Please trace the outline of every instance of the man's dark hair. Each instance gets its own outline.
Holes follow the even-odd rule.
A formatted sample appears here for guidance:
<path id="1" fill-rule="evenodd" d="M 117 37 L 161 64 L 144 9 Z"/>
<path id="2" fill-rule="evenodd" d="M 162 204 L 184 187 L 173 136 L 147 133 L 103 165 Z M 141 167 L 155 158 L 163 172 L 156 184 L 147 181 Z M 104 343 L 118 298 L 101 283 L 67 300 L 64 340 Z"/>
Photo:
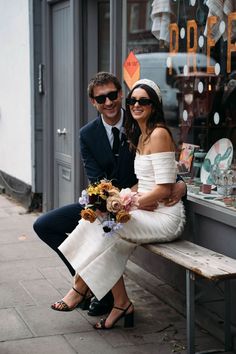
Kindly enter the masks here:
<path id="1" fill-rule="evenodd" d="M 111 83 L 113 83 L 118 91 L 120 91 L 122 87 L 121 86 L 120 82 L 117 77 L 112 74 L 113 73 L 105 72 L 98 72 L 89 82 L 87 91 L 90 98 L 94 98 L 93 93 L 94 87 L 99 86 L 105 85 Z"/>

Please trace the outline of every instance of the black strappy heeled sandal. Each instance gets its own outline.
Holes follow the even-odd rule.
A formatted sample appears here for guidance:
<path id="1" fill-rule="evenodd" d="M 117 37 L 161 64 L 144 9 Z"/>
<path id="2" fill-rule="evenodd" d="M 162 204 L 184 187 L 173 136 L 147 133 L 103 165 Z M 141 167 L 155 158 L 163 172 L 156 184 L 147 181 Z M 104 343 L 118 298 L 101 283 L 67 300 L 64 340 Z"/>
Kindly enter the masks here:
<path id="1" fill-rule="evenodd" d="M 70 307 L 66 304 L 64 300 L 60 300 L 55 303 L 51 305 L 51 308 L 56 311 L 68 312 L 72 311 L 77 307 L 81 308 L 83 310 L 88 310 L 92 296 L 90 296 L 86 297 L 88 292 L 88 289 L 85 294 L 83 294 L 73 287 L 71 288 L 77 293 L 82 296 L 82 298 L 75 306 L 71 307 Z M 59 307 L 56 306 L 59 305 Z"/>
<path id="2" fill-rule="evenodd" d="M 118 317 L 110 327 L 106 327 L 105 322 L 106 324 L 106 319 L 102 319 L 93 326 L 96 330 L 105 330 L 112 329 L 118 321 L 122 318 L 124 318 L 124 327 L 126 328 L 135 326 L 134 325 L 134 311 L 131 311 L 133 312 L 127 314 L 128 309 L 129 309 L 132 304 L 132 302 L 130 302 L 130 304 L 125 309 L 114 306 L 113 308 L 117 309 L 123 312 L 120 314 L 122 315 L 118 316 Z"/>

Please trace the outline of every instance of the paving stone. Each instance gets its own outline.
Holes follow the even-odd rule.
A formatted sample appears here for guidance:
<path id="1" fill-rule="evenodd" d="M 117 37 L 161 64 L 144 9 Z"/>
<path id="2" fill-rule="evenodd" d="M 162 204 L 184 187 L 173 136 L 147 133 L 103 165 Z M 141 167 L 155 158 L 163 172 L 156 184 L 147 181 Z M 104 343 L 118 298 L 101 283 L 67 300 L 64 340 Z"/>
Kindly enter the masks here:
<path id="1" fill-rule="evenodd" d="M 25 230 L 20 230 L 12 228 L 11 229 L 5 230 L 6 229 L 1 229 L 0 242 L 0 244 L 5 244 L 21 242 L 37 241 L 36 237 L 33 234 L 33 232 L 30 233 Z"/>
<path id="2" fill-rule="evenodd" d="M 10 278 L 11 282 L 13 282 L 26 279 L 38 279 L 43 278 L 43 277 L 39 270 L 36 267 L 34 263 L 32 266 L 32 263 L 23 261 L 23 263 L 20 259 L 20 261 L 12 262 L 0 262 L 0 281 L 3 282 L 8 282 Z"/>
<path id="3" fill-rule="evenodd" d="M 126 329 L 125 331 L 120 329 L 121 328 L 116 327 L 111 331 L 101 331 L 99 332 L 102 338 L 106 340 L 111 346 L 112 347 L 116 348 L 117 347 L 122 347 L 133 346 L 133 342 L 131 341 L 130 336 L 127 335 L 127 332 L 132 331 L 134 330 L 132 329 Z"/>
<path id="4" fill-rule="evenodd" d="M 3 283 L 0 283 L 0 295 L 1 293 L 0 300 L 0 308 L 12 307 L 16 307 L 18 305 L 23 305 L 21 304 L 28 305 L 35 305 L 35 303 L 33 299 L 29 294 L 19 283 L 15 282 L 7 282 Z"/>
<path id="5" fill-rule="evenodd" d="M 1 282 L 12 280 L 10 281 L 29 279 L 40 279 L 45 278 L 40 271 L 43 267 L 49 267 L 53 268 L 61 274 L 60 270 L 57 269 L 58 265 L 64 264 L 59 258 L 60 257 L 55 257 L 54 252 L 49 250 L 51 257 L 46 257 L 26 259 L 21 259 L 15 260 L 11 262 L 7 261 L 3 262 L 2 263 L 0 259 L 0 280 Z"/>
<path id="6" fill-rule="evenodd" d="M 175 346 L 171 343 L 169 344 L 159 344 L 158 347 L 154 344 L 148 344 L 137 346 L 139 347 L 133 346 L 129 347 L 128 351 L 126 351 L 123 347 L 117 348 L 115 352 L 112 351 L 112 354 L 162 354 L 173 354 L 171 353 L 180 354 L 185 354 L 188 352 L 180 347 Z"/>
<path id="7" fill-rule="evenodd" d="M 186 354 L 186 320 L 176 310 L 165 303 L 167 295 L 175 305 L 177 293 L 161 280 L 151 278 L 152 289 L 158 289 L 156 293 L 163 288 L 162 297 L 156 296 L 144 289 L 144 284 L 138 284 L 129 277 L 125 276 L 125 281 L 128 293 L 135 306 L 135 327 L 131 329 L 124 329 L 121 322 L 112 331 L 95 331 L 92 325 L 101 318 L 88 316 L 86 311 L 77 310 L 67 313 L 56 312 L 50 309 L 50 304 L 59 299 L 68 291 L 72 283 L 72 278 L 66 267 L 57 254 L 42 242 L 33 231 L 33 223 L 40 214 L 27 214 L 24 208 L 0 195 L 0 338 L 0 354 L 46 354 L 50 353 L 65 354 L 147 354 L 169 354 L 173 353 Z M 196 327 L 196 346 L 197 350 L 217 347 L 218 341 L 207 333 Z"/>
<path id="8" fill-rule="evenodd" d="M 8 210 L 0 209 L 0 219 L 7 218 L 9 217 L 9 215 L 7 211 Z"/>
<path id="9" fill-rule="evenodd" d="M 28 337 L 32 337 L 32 333 L 21 318 L 14 308 L 11 308 L 7 309 L 0 309 L 0 340 L 3 341 L 24 338 Z M 0 353 L 2 354 L 1 350 Z"/>
<path id="10" fill-rule="evenodd" d="M 173 345 L 164 343 L 159 345 L 158 349 L 155 343 L 132 345 L 131 341 L 128 343 L 123 340 L 119 347 L 114 347 L 110 344 L 104 341 L 104 337 L 105 333 L 100 331 L 101 332 L 96 332 L 82 333 L 81 335 L 73 334 L 65 336 L 78 353 L 85 354 L 83 353 L 106 354 L 145 354 L 149 353 L 154 354 L 172 354 Z M 106 332 L 106 337 L 108 337 L 112 334 L 110 330 L 110 333 Z M 183 350 L 177 353 L 181 354 L 187 353 Z"/>
<path id="11" fill-rule="evenodd" d="M 59 274 L 57 277 L 53 278 L 47 278 L 48 282 L 50 282 L 55 289 L 60 293 L 62 297 L 67 293 L 72 286 L 72 278 L 69 280 L 64 277 L 59 273 L 58 273 Z M 58 269 L 56 268 L 55 268 L 56 270 Z"/>
<path id="12" fill-rule="evenodd" d="M 18 243 L 11 244 L 11 246 L 3 244 L 0 248 L 0 256 L 1 262 L 11 261 L 15 260 L 24 259 L 32 259 L 50 256 L 51 252 L 48 247 L 42 243 L 39 243 L 35 244 L 35 242 L 31 242 L 23 243 L 18 242 Z"/>
<path id="13" fill-rule="evenodd" d="M 44 268 L 40 268 L 39 271 L 43 276 L 45 278 L 47 278 L 47 280 L 52 280 L 52 282 L 56 280 L 57 279 L 59 281 L 66 280 L 66 278 L 61 272 L 59 268 L 60 267 L 42 267 Z M 70 282 L 69 283 L 72 284 L 72 279 L 73 279 L 71 275 L 68 277 L 70 278 Z M 68 283 L 68 281 L 66 282 Z"/>
<path id="14" fill-rule="evenodd" d="M 47 306 L 29 307 L 25 307 L 17 308 L 21 316 L 27 324 L 33 333 L 37 336 L 43 336 L 54 335 L 59 334 L 78 333 L 86 331 L 93 330 L 91 324 L 76 310 L 69 312 L 61 312 L 50 309 L 50 304 Z"/>
<path id="15" fill-rule="evenodd" d="M 114 348 L 106 341 L 103 338 L 100 334 L 100 332 L 94 330 L 94 331 L 89 332 L 85 332 L 78 334 L 73 334 L 65 335 L 65 337 L 68 341 L 73 347 L 76 351 L 78 353 L 89 353 L 104 354 L 108 354 L 115 353 Z M 123 348 L 123 354 L 128 353 L 127 348 Z"/>
<path id="16" fill-rule="evenodd" d="M 196 351 L 203 351 L 212 350 L 214 349 L 219 351 L 220 352 L 224 348 L 224 344 L 223 344 L 215 339 L 216 338 L 209 338 L 209 334 L 208 336 L 204 336 L 196 337 L 195 339 L 195 343 Z"/>
<path id="17" fill-rule="evenodd" d="M 16 205 L 16 203 L 13 203 L 11 199 L 10 201 L 7 196 L 0 195 L 0 198 L 1 208 L 7 207 L 11 206 L 12 207 Z"/>
<path id="18" fill-rule="evenodd" d="M 60 299 L 61 296 L 55 288 L 45 279 L 35 279 L 37 280 L 21 281 L 20 283 L 25 290 L 29 293 L 34 300 L 37 305 L 43 304 L 47 304 L 48 306 L 52 303 Z"/>
<path id="19" fill-rule="evenodd" d="M 0 239 L 2 240 L 4 236 L 10 236 L 12 233 L 16 235 L 25 234 L 31 237 L 35 241 L 39 239 L 33 229 L 33 224 L 35 220 L 35 218 L 31 218 L 19 215 L 15 216 L 9 216 L 5 218 L 1 218 L 1 235 Z M 13 222 L 9 222 L 9 218 L 14 219 L 14 221 Z"/>
<path id="20" fill-rule="evenodd" d="M 27 262 L 28 265 L 32 267 L 35 267 L 41 269 L 41 268 L 50 266 L 51 267 L 57 267 L 62 265 L 62 264 L 64 265 L 63 261 L 58 257 L 54 251 L 48 248 L 48 256 L 37 258 L 33 259 L 22 260 L 23 263 Z"/>
<path id="21" fill-rule="evenodd" d="M 3 354 L 50 354 L 75 354 L 75 351 L 68 342 L 63 336 L 50 336 L 51 337 L 25 339 L 17 341 L 11 341 L 3 343 L 0 343 L 0 353 Z"/>
<path id="22" fill-rule="evenodd" d="M 12 216 L 5 219 L 1 219 L 1 227 L 2 233 L 5 233 L 10 234 L 11 232 L 18 233 L 22 233 L 22 232 L 30 234 L 35 240 L 39 240 L 38 236 L 37 235 L 34 231 L 33 229 L 33 225 L 34 219 L 30 219 L 30 220 L 23 218 L 25 217 L 20 216 L 14 217 L 16 216 Z M 9 218 L 14 218 L 14 223 L 10 223 L 9 220 Z"/>
<path id="23" fill-rule="evenodd" d="M 68 270 L 68 269 L 64 264 L 62 261 L 59 263 L 64 265 L 60 267 L 58 267 L 58 270 L 61 274 L 63 276 L 69 281 L 71 282 L 72 278 L 71 274 Z M 57 258 L 59 258 L 58 256 Z"/>

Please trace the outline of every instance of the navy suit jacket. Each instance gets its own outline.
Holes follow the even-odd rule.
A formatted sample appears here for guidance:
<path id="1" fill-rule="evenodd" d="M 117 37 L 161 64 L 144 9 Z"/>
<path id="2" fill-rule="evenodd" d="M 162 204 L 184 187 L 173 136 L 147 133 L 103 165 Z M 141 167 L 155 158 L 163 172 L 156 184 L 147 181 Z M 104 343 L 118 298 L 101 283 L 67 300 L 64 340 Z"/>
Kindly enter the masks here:
<path id="1" fill-rule="evenodd" d="M 98 116 L 97 118 L 80 129 L 80 143 L 81 153 L 87 176 L 90 182 L 96 182 L 103 178 L 110 180 L 112 180 L 113 184 L 121 188 L 131 187 L 138 182 L 134 173 L 134 154 L 129 149 L 125 134 L 122 133 L 122 135 L 118 159 L 116 160 L 113 154 L 105 128 L 102 122 L 101 116 Z"/>

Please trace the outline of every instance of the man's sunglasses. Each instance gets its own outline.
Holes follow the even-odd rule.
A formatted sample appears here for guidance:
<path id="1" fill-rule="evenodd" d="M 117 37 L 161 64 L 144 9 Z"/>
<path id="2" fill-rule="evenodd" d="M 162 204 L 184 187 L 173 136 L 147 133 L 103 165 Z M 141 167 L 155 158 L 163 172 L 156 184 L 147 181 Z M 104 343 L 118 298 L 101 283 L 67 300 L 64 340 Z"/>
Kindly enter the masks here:
<path id="1" fill-rule="evenodd" d="M 106 94 L 102 95 L 96 96 L 94 98 L 98 104 L 104 104 L 106 102 L 106 98 L 109 98 L 110 101 L 113 101 L 117 99 L 118 97 L 118 91 L 112 91 L 110 92 L 105 95 Z"/>
<path id="2" fill-rule="evenodd" d="M 133 106 L 134 105 L 135 105 L 137 101 L 139 105 L 142 106 L 147 106 L 152 104 L 154 102 L 151 99 L 147 98 L 141 98 L 138 100 L 134 98 L 130 97 L 132 98 L 127 98 L 126 100 L 126 104 L 129 105 Z"/>

